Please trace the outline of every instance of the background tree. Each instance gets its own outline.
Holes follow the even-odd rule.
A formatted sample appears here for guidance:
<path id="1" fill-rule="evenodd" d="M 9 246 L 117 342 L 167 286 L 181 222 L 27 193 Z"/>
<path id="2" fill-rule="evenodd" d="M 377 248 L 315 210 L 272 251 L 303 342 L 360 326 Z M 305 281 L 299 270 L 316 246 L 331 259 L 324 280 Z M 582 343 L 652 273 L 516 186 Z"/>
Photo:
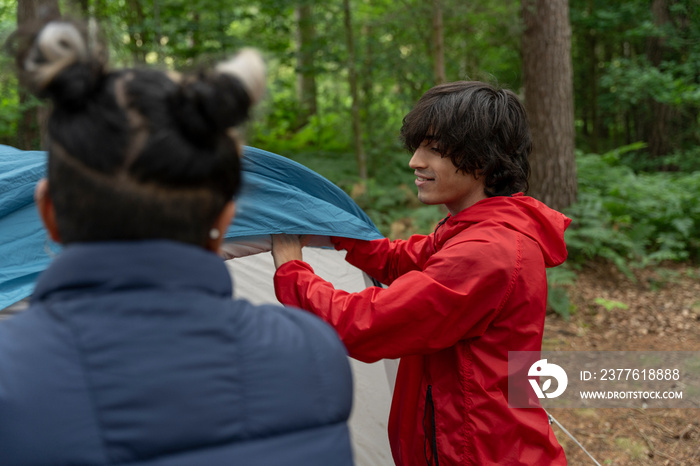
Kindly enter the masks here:
<path id="1" fill-rule="evenodd" d="M 360 108 L 355 60 L 355 45 L 350 6 L 349 0 L 343 0 L 343 13 L 348 54 L 348 78 L 350 87 L 351 99 L 351 112 L 353 136 L 358 172 L 360 179 L 367 179 L 367 167 L 366 156 L 363 143 L 359 107 Z"/>
<path id="2" fill-rule="evenodd" d="M 444 50 L 444 32 L 443 23 L 442 0 L 433 0 L 433 22 L 432 26 L 433 34 L 433 50 L 434 70 L 435 84 L 441 84 L 446 82 Z"/>
<path id="3" fill-rule="evenodd" d="M 664 155 L 668 153 L 670 149 L 668 137 L 668 127 L 669 121 L 672 117 L 672 108 L 668 105 L 662 102 L 651 100 L 650 105 L 654 117 L 648 121 L 649 135 L 649 151 L 651 156 L 656 157 Z M 667 52 L 665 48 L 666 37 L 660 36 L 653 36 L 648 38 L 646 55 L 649 62 L 652 66 L 658 68 Z M 651 10 L 654 23 L 657 28 L 664 28 L 670 25 L 671 21 L 669 9 L 670 4 L 669 0 L 652 0 Z"/>
<path id="4" fill-rule="evenodd" d="M 571 30 L 569 22 L 568 0 L 522 0 L 522 14 L 525 27 L 522 44 L 525 103 L 529 115 L 534 147 L 531 159 L 532 172 L 530 184 L 532 195 L 554 208 L 560 210 L 569 206 L 576 200 L 577 187 L 574 140 L 573 76 L 571 58 Z"/>
<path id="5" fill-rule="evenodd" d="M 310 117 L 317 113 L 317 102 L 316 73 L 314 59 L 315 51 L 317 47 L 315 40 L 315 30 L 311 3 L 303 2 L 296 6 L 295 11 L 297 50 L 297 90 L 300 106 L 298 114 L 298 127 L 302 127 L 308 123 Z"/>
<path id="6" fill-rule="evenodd" d="M 40 121 L 43 120 L 45 113 L 39 111 L 39 107 L 34 104 L 34 101 L 27 92 L 20 88 L 18 91 L 20 108 L 23 109 L 17 128 L 17 136 L 16 143 L 18 147 L 27 150 L 34 148 L 40 145 L 41 138 Z M 19 0 L 17 3 L 17 25 L 20 27 L 35 20 L 60 15 L 58 0 Z"/>

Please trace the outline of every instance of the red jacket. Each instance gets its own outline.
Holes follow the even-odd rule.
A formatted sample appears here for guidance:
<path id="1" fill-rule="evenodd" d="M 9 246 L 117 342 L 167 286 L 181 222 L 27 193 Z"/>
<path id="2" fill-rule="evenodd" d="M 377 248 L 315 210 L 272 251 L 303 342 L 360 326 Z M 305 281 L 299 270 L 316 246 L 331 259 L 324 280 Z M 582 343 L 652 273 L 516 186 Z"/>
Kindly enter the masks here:
<path id="1" fill-rule="evenodd" d="M 432 235 L 416 235 L 405 241 L 379 240 L 368 242 L 338 238 L 336 248 L 349 250 L 346 259 L 389 287 L 372 287 L 356 294 L 333 289 L 332 285 L 315 275 L 309 265 L 301 261 L 287 262 L 275 274 L 275 290 L 281 303 L 297 306 L 317 314 L 336 328 L 352 357 L 368 362 L 386 358 L 401 358 L 389 420 L 389 436 L 395 463 L 400 466 L 427 465 L 566 465 L 565 455 L 552 432 L 543 409 L 509 409 L 507 401 L 508 351 L 540 351 L 546 307 L 547 289 L 545 267 L 560 265 L 567 255 L 563 234 L 571 220 L 534 199 L 520 194 L 509 197 L 494 197 L 483 200 L 440 223 Z"/>

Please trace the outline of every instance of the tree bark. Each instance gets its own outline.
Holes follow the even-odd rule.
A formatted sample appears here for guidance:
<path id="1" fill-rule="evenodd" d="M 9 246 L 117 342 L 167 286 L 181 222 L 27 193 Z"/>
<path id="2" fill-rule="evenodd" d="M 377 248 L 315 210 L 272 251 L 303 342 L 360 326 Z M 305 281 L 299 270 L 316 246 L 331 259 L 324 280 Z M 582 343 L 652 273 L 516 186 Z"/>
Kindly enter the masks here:
<path id="1" fill-rule="evenodd" d="M 529 117 L 533 141 L 533 152 L 531 158 L 532 175 L 530 181 L 531 194 L 553 208 L 560 210 L 566 208 L 576 200 L 577 190 L 573 96 L 573 74 L 571 58 L 571 30 L 568 0 L 522 0 L 522 15 L 525 28 L 522 41 L 523 67 L 525 102 Z"/>
<path id="2" fill-rule="evenodd" d="M 355 63 L 355 48 L 349 0 L 343 0 L 344 17 L 344 21 L 348 54 L 348 76 L 352 99 L 351 114 L 353 134 L 358 170 L 359 179 L 367 179 L 367 163 L 362 140 L 362 134 L 359 107 L 359 103 L 357 79 Z"/>
<path id="3" fill-rule="evenodd" d="M 597 44 L 597 40 L 594 31 L 586 31 L 586 44 L 588 48 L 588 70 L 589 74 L 588 79 L 589 96 L 590 100 L 586 103 L 590 109 L 590 124 L 589 129 L 591 150 L 596 154 L 599 149 L 599 132 L 598 103 L 598 62 L 596 50 Z M 588 5 L 588 12 L 592 15 L 594 7 L 593 0 L 589 0 Z"/>
<path id="4" fill-rule="evenodd" d="M 142 65 L 146 63 L 146 58 L 150 37 L 150 33 L 143 26 L 146 17 L 144 11 L 143 6 L 140 0 L 127 0 L 129 23 L 129 34 L 130 40 L 128 45 L 132 55 L 135 64 Z"/>
<path id="5" fill-rule="evenodd" d="M 310 117 L 317 114 L 317 92 L 315 66 L 314 60 L 315 38 L 315 28 L 312 16 L 312 6 L 308 3 L 299 4 L 295 9 L 295 17 L 297 29 L 297 95 L 300 105 L 300 110 L 297 116 L 297 127 L 301 127 L 307 124 Z"/>
<path id="6" fill-rule="evenodd" d="M 365 43 L 364 54 L 359 75 L 361 76 L 359 97 L 361 105 L 360 112 L 360 116 L 361 120 L 367 123 L 364 127 L 364 132 L 365 136 L 368 141 L 373 141 L 375 137 L 382 137 L 377 134 L 377 126 L 372 124 L 375 120 L 374 109 L 375 97 L 374 93 L 375 71 L 376 64 L 374 58 L 374 41 L 370 38 L 374 37 L 375 28 L 370 21 L 362 25 L 362 36 L 366 38 Z M 367 173 L 375 173 L 377 168 L 377 162 L 376 158 L 370 158 L 367 162 Z"/>
<path id="7" fill-rule="evenodd" d="M 446 82 L 446 78 L 444 52 L 444 36 L 443 17 L 441 0 L 433 0 L 433 20 L 432 24 L 433 38 L 433 54 L 434 74 L 435 84 L 441 84 Z"/>
<path id="8" fill-rule="evenodd" d="M 78 17 L 88 18 L 89 14 L 89 0 L 72 0 L 66 3 L 68 4 L 67 12 L 76 11 L 77 11 L 80 16 Z"/>
<path id="9" fill-rule="evenodd" d="M 26 150 L 30 150 L 40 148 L 42 143 L 43 126 L 41 122 L 46 117 L 46 112 L 35 107 L 25 109 L 18 123 L 16 148 Z M 36 20 L 59 16 L 60 11 L 57 0 L 19 0 L 17 4 L 17 23 L 19 28 L 31 22 Z M 20 85 L 18 92 L 20 106 L 24 107 L 29 102 L 29 95 Z"/>
<path id="10" fill-rule="evenodd" d="M 651 117 L 648 122 L 648 129 L 646 132 L 648 140 L 648 148 L 651 156 L 656 157 L 667 155 L 670 151 L 670 142 L 668 137 L 670 122 L 672 115 L 672 109 L 666 104 L 649 99 L 649 103 L 651 110 Z M 656 36 L 653 36 L 648 39 L 647 46 L 647 57 L 653 66 L 658 67 L 663 59 L 665 48 L 665 38 Z M 656 25 L 661 27 L 671 21 L 669 10 L 669 4 L 668 0 L 653 0 L 652 5 L 652 14 Z"/>

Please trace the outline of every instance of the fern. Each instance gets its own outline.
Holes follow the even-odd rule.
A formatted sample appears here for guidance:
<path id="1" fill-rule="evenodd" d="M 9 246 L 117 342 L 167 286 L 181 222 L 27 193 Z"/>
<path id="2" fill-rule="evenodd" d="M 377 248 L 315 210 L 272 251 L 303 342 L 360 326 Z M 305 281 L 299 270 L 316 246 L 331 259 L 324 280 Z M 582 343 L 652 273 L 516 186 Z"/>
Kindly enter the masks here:
<path id="1" fill-rule="evenodd" d="M 605 154 L 578 154 L 577 161 L 579 181 L 579 201 L 565 211 L 573 220 L 572 227 L 567 231 L 566 238 L 571 260 L 578 263 L 593 259 L 601 259 L 613 262 L 628 278 L 633 276 L 632 270 L 636 267 L 655 265 L 664 261 L 698 260 L 700 256 L 700 205 L 697 200 L 700 196 L 700 172 L 690 173 L 648 173 L 638 174 L 620 162 L 620 156 L 630 151 L 640 148 L 638 144 L 623 147 Z"/>

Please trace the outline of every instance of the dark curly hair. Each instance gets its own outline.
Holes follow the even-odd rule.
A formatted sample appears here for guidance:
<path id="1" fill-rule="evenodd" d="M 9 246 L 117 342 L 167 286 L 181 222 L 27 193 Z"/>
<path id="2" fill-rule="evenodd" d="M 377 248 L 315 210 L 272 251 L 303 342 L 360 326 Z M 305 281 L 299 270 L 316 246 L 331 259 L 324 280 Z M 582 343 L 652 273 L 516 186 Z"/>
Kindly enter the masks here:
<path id="1" fill-rule="evenodd" d="M 241 143 L 232 130 L 248 118 L 249 109 L 264 88 L 264 66 L 257 52 L 247 51 L 209 71 L 190 76 L 176 77 L 151 69 L 107 70 L 105 55 L 81 23 L 63 19 L 56 19 L 26 30 L 19 30 L 12 39 L 22 82 L 38 96 L 53 102 L 48 124 L 48 171 L 49 191 L 54 207 L 61 242 L 153 239 L 162 238 L 200 245 L 206 244 L 212 224 L 239 189 Z"/>
<path id="2" fill-rule="evenodd" d="M 486 83 L 470 81 L 457 81 L 436 86 L 425 93 L 410 112 L 404 117 L 401 132 L 401 139 L 407 149 L 413 153 L 425 141 L 436 143 L 439 151 L 445 157 L 449 157 L 458 170 L 470 174 L 478 173 L 484 180 L 487 197 L 507 195 L 527 191 L 530 169 L 528 157 L 532 149 L 531 137 L 525 109 L 514 92 L 503 89 L 498 89 Z"/>

